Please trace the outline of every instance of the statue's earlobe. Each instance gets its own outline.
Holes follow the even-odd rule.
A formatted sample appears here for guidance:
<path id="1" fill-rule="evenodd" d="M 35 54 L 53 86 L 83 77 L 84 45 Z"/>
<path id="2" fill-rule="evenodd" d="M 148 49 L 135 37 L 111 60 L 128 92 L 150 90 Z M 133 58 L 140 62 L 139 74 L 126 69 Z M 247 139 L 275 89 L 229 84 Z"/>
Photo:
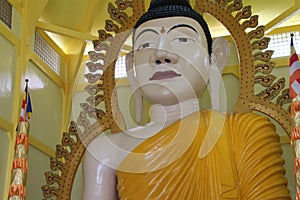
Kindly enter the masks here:
<path id="1" fill-rule="evenodd" d="M 134 74 L 133 63 L 133 52 L 129 52 L 126 56 L 126 70 L 128 79 L 132 89 L 134 92 L 135 101 L 136 107 L 136 122 L 140 122 L 142 117 L 142 111 L 143 107 L 142 102 L 142 97 L 141 93 L 138 88 L 138 83 L 137 85 L 136 79 Z"/>
<path id="2" fill-rule="evenodd" d="M 209 86 L 211 98 L 211 103 L 212 109 L 217 110 L 225 111 L 225 108 L 221 109 L 220 106 L 220 87 L 222 86 L 223 90 L 225 88 L 224 87 L 222 79 L 222 73 L 228 61 L 230 50 L 228 42 L 225 39 L 221 38 L 216 38 L 213 42 L 212 53 L 212 57 L 209 75 Z"/>
<path id="3" fill-rule="evenodd" d="M 217 67 L 221 73 L 222 73 L 224 69 L 227 64 L 229 57 L 230 51 L 230 47 L 228 43 L 225 39 L 220 37 L 221 38 L 217 38 L 213 41 L 212 48 L 212 63 L 214 63 Z"/>

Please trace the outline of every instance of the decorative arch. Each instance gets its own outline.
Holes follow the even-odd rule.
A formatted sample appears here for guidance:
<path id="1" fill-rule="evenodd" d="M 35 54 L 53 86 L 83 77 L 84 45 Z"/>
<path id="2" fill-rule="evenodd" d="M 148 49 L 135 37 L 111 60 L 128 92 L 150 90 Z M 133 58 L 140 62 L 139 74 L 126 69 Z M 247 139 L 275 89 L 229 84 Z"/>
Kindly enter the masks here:
<path id="1" fill-rule="evenodd" d="M 80 104 L 82 110 L 77 121 L 70 122 L 69 131 L 63 134 L 61 144 L 56 145 L 56 157 L 50 158 L 50 169 L 53 170 L 45 173 L 47 185 L 42 186 L 43 194 L 45 199 L 55 198 L 61 200 L 67 200 L 71 199 L 71 192 L 75 175 L 84 154 L 86 145 L 98 135 L 107 130 L 111 130 L 111 132 L 117 132 L 121 130 L 124 123 L 118 107 L 116 95 L 114 91 L 115 84 L 114 73 L 114 68 L 119 52 L 137 20 L 145 11 L 144 1 L 136 0 L 116 0 L 114 4 L 110 2 L 108 4 L 108 11 L 111 18 L 106 20 L 105 28 L 98 31 L 100 39 L 93 41 L 94 51 L 89 53 L 90 61 L 87 63 L 90 73 L 85 74 L 89 84 L 85 89 L 90 96 Z M 289 106 L 290 100 L 287 89 L 284 89 L 285 82 L 284 78 L 277 78 L 272 75 L 272 70 L 275 65 L 271 60 L 270 62 L 273 51 L 263 51 L 268 47 L 269 38 L 264 37 L 264 26 L 258 26 L 258 15 L 252 15 L 251 6 L 244 6 L 241 0 L 196 0 L 194 9 L 201 13 L 208 13 L 213 16 L 218 20 L 229 30 L 238 50 L 240 60 L 240 92 L 235 111 L 244 112 L 249 112 L 253 110 L 266 114 L 277 121 L 287 133 L 291 133 L 292 125 L 289 119 Z M 259 93 L 254 92 L 254 84 L 259 84 L 265 88 Z M 100 108 L 99 103 L 104 102 L 106 108 Z M 104 65 L 98 62 L 103 61 Z M 132 13 L 130 16 L 126 13 Z M 94 73 L 100 71 L 102 73 Z"/>

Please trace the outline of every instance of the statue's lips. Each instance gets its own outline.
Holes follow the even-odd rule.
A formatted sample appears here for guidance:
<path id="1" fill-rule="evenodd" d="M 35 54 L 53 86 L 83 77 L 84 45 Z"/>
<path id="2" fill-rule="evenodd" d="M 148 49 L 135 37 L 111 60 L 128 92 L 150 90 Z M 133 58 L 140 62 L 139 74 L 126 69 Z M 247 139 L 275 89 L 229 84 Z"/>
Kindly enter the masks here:
<path id="1" fill-rule="evenodd" d="M 176 72 L 171 70 L 166 70 L 168 71 L 161 71 L 155 72 L 151 78 L 148 79 L 151 80 L 157 80 L 168 79 L 178 77 L 182 75 L 177 73 Z"/>

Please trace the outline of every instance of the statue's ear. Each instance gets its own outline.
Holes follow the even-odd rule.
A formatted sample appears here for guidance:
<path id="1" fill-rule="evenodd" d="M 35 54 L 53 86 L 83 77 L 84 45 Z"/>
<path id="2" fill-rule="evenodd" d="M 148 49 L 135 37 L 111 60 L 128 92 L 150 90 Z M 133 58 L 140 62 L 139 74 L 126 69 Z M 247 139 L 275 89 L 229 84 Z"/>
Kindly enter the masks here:
<path id="1" fill-rule="evenodd" d="M 220 37 L 221 38 L 217 38 L 213 41 L 212 50 L 212 63 L 216 65 L 220 72 L 221 73 L 222 73 L 224 69 L 227 64 L 230 52 L 230 48 L 228 43 L 225 39 Z"/>
<path id="2" fill-rule="evenodd" d="M 230 51 L 229 45 L 227 41 L 225 39 L 221 38 L 217 38 L 213 41 L 212 52 L 212 57 L 209 76 L 209 86 L 210 90 L 211 100 L 212 109 L 223 111 L 226 109 L 222 108 L 221 107 L 219 94 L 220 88 L 221 86 L 223 91 L 224 90 L 224 86 L 222 80 L 222 73 L 224 69 L 227 64 Z"/>
<path id="3" fill-rule="evenodd" d="M 130 52 L 126 55 L 126 63 L 125 61 L 127 75 L 128 77 L 128 79 L 134 78 L 133 70 L 133 53 L 132 51 Z M 133 77 L 131 77 L 132 75 Z"/>
<path id="4" fill-rule="evenodd" d="M 136 104 L 136 121 L 139 122 L 141 121 L 142 113 L 142 96 L 138 88 L 138 83 L 137 85 L 136 78 L 134 73 L 133 64 L 133 52 L 129 52 L 126 56 L 126 69 L 128 80 L 130 84 L 133 91 L 134 91 L 134 95 Z"/>

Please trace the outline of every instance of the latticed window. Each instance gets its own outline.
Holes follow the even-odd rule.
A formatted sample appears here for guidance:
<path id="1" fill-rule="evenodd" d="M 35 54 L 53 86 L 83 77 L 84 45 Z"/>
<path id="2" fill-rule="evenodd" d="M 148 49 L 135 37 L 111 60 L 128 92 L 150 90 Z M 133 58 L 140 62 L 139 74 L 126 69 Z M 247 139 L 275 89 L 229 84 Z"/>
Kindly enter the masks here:
<path id="1" fill-rule="evenodd" d="M 0 20 L 6 25 L 10 28 L 11 28 L 12 18 L 12 6 L 5 0 L 0 0 Z"/>
<path id="2" fill-rule="evenodd" d="M 126 68 L 126 56 L 120 56 L 117 61 L 116 63 L 115 70 L 115 78 L 118 78 L 127 77 Z"/>
<path id="3" fill-rule="evenodd" d="M 60 75 L 60 67 L 61 57 L 48 42 L 44 39 L 40 33 L 36 32 L 35 33 L 34 52 L 53 70 L 56 74 Z"/>
<path id="4" fill-rule="evenodd" d="M 115 69 L 115 78 L 120 78 L 127 77 L 126 68 L 126 56 L 122 56 L 118 57 L 118 58 L 116 62 Z M 96 73 L 100 73 L 98 72 L 100 71 L 93 72 L 90 72 L 88 68 L 88 67 L 85 68 L 85 72 L 86 74 L 90 73 L 92 74 Z M 102 61 L 98 62 L 103 65 L 105 63 Z M 88 81 L 87 79 L 84 80 Z M 101 73 L 102 73 L 104 72 L 100 72 Z"/>
<path id="5" fill-rule="evenodd" d="M 281 57 L 285 57 L 290 55 L 290 48 L 291 34 L 292 32 L 285 32 L 287 33 L 283 33 L 271 35 L 267 36 L 272 40 L 269 43 L 268 49 L 270 50 L 274 50 L 273 58 Z M 300 52 L 300 33 L 299 31 L 297 32 L 293 32 L 294 35 L 294 45 L 297 53 L 299 54 Z"/>

